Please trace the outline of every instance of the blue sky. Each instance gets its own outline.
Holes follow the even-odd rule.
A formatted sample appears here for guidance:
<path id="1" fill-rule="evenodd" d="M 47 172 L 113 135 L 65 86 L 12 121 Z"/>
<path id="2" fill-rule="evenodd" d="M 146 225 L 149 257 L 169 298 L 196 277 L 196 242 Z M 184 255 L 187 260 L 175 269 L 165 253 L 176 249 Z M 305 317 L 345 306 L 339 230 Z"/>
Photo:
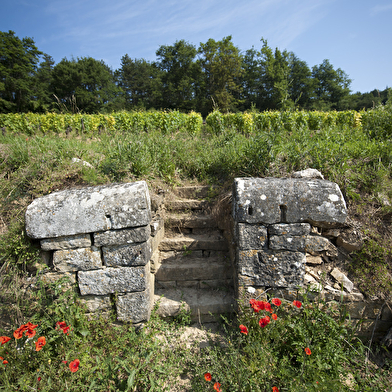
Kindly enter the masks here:
<path id="1" fill-rule="evenodd" d="M 266 38 L 270 47 L 293 52 L 310 67 L 321 64 L 324 59 L 328 59 L 334 67 L 343 69 L 352 80 L 351 88 L 353 92 L 367 92 L 376 88 L 381 90 L 392 86 L 392 0 L 196 0 L 141 0 L 0 0 L 0 31 L 13 30 L 19 38 L 32 37 L 38 49 L 52 56 L 57 64 L 63 58 L 91 57 L 103 61 L 113 69 L 119 69 L 122 55 L 128 54 L 132 58 L 143 58 L 150 61 L 156 60 L 155 51 L 162 45 L 170 45 L 181 38 L 197 47 L 211 38 L 218 40 L 230 35 L 235 45 L 242 51 L 252 48 L 261 49 L 261 37 Z"/>

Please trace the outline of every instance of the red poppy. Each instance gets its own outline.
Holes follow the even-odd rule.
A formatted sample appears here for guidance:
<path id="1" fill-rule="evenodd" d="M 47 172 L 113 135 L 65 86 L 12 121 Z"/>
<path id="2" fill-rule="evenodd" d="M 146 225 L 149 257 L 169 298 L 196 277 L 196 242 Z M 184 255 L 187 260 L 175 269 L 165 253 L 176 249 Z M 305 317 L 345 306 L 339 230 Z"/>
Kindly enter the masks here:
<path id="1" fill-rule="evenodd" d="M 31 329 L 31 330 L 35 329 L 38 325 L 39 324 L 35 325 L 30 322 L 28 322 L 25 326 L 28 328 L 26 329 Z"/>
<path id="2" fill-rule="evenodd" d="M 271 303 L 274 305 L 279 307 L 281 305 L 282 301 L 278 298 L 273 298 L 272 300 L 271 298 Z"/>
<path id="3" fill-rule="evenodd" d="M 218 382 L 217 381 L 214 385 L 214 389 L 218 392 L 222 391 L 220 389 L 221 384 Z"/>
<path id="4" fill-rule="evenodd" d="M 272 388 L 272 392 L 279 392 L 279 389 L 275 386 L 273 387 Z"/>
<path id="5" fill-rule="evenodd" d="M 254 300 L 250 300 L 251 307 L 253 308 L 254 312 L 258 313 L 260 310 L 264 310 L 265 308 L 265 304 L 267 304 L 263 301 Z"/>
<path id="6" fill-rule="evenodd" d="M 204 377 L 206 381 L 211 381 L 212 379 L 212 378 L 211 374 L 207 372 L 207 373 L 204 374 Z"/>
<path id="7" fill-rule="evenodd" d="M 35 344 L 36 344 L 36 351 L 40 351 L 46 343 L 46 338 L 42 336 L 41 338 L 40 336 Z"/>
<path id="8" fill-rule="evenodd" d="M 41 381 L 41 377 L 38 377 L 37 381 L 40 382 Z"/>
<path id="9" fill-rule="evenodd" d="M 240 328 L 240 332 L 246 335 L 248 334 L 248 328 L 244 325 L 240 325 L 239 328 Z"/>
<path id="10" fill-rule="evenodd" d="M 6 343 L 10 340 L 12 339 L 6 336 L 0 336 L 0 341 L 1 345 L 5 344 Z"/>
<path id="11" fill-rule="evenodd" d="M 297 308 L 301 308 L 302 304 L 300 301 L 296 300 L 294 300 L 293 303 L 293 305 L 297 307 Z"/>
<path id="12" fill-rule="evenodd" d="M 273 315 L 272 313 L 272 317 L 271 315 L 272 319 L 277 320 L 278 316 L 274 313 Z"/>
<path id="13" fill-rule="evenodd" d="M 68 327 L 64 321 L 60 321 L 62 322 L 57 322 L 56 324 L 56 328 L 58 328 L 62 330 L 63 332 L 64 333 L 68 335 L 70 327 L 69 325 Z"/>
<path id="14" fill-rule="evenodd" d="M 307 347 L 304 349 L 306 354 L 309 355 L 311 355 L 311 350 Z"/>
<path id="15" fill-rule="evenodd" d="M 5 365 L 9 363 L 7 360 L 3 360 L 3 364 Z"/>
<path id="16" fill-rule="evenodd" d="M 36 331 L 33 329 L 28 329 L 26 332 L 26 336 L 29 338 L 33 338 L 36 334 Z"/>
<path id="17" fill-rule="evenodd" d="M 75 359 L 74 361 L 70 362 L 69 367 L 70 367 L 70 371 L 74 373 L 74 372 L 78 371 L 80 362 L 79 359 Z"/>
<path id="18" fill-rule="evenodd" d="M 271 304 L 267 302 L 266 302 L 264 306 L 265 310 L 268 312 L 272 313 L 272 311 Z"/>
<path id="19" fill-rule="evenodd" d="M 268 325 L 270 321 L 270 318 L 267 316 L 265 316 L 265 317 L 259 320 L 259 323 L 260 327 L 264 328 L 264 327 Z"/>
<path id="20" fill-rule="evenodd" d="M 22 338 L 24 330 L 20 328 L 16 329 L 13 334 L 13 336 L 16 338 L 14 339 L 18 339 Z"/>
<path id="21" fill-rule="evenodd" d="M 67 364 L 67 361 L 65 360 L 63 360 L 62 363 Z"/>

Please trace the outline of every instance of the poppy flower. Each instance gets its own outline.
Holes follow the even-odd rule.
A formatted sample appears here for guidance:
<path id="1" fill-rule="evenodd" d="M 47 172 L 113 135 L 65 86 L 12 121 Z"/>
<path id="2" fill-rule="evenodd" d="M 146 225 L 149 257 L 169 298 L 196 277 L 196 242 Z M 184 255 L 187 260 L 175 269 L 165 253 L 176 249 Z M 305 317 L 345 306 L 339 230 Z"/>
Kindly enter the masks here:
<path id="1" fill-rule="evenodd" d="M 272 313 L 272 311 L 271 304 L 267 302 L 265 302 L 264 307 L 265 311 Z"/>
<path id="2" fill-rule="evenodd" d="M 273 320 L 277 320 L 278 317 L 275 313 L 271 315 L 271 316 Z"/>
<path id="3" fill-rule="evenodd" d="M 41 377 L 38 377 L 37 381 L 40 382 L 41 381 Z"/>
<path id="4" fill-rule="evenodd" d="M 307 347 L 304 349 L 306 354 L 309 355 L 311 355 L 311 350 Z"/>
<path id="5" fill-rule="evenodd" d="M 279 392 L 279 389 L 275 386 L 273 387 L 272 388 L 272 392 Z"/>
<path id="6" fill-rule="evenodd" d="M 265 317 L 259 320 L 259 323 L 260 327 L 264 328 L 264 327 L 268 325 L 270 321 L 270 318 L 267 316 L 265 316 Z"/>
<path id="7" fill-rule="evenodd" d="M 271 298 L 271 303 L 274 305 L 279 307 L 281 305 L 282 301 L 278 298 L 273 298 L 272 300 Z"/>
<path id="8" fill-rule="evenodd" d="M 46 343 L 46 338 L 42 336 L 41 338 L 40 336 L 35 344 L 36 344 L 36 351 L 40 351 Z"/>
<path id="9" fill-rule="evenodd" d="M 240 332 L 246 335 L 248 334 L 248 328 L 244 325 L 240 325 L 239 328 L 240 328 Z"/>
<path id="10" fill-rule="evenodd" d="M 63 360 L 62 363 L 67 364 L 67 361 L 65 360 Z"/>
<path id="11" fill-rule="evenodd" d="M 204 374 L 204 377 L 206 381 L 211 381 L 212 379 L 212 378 L 211 374 L 207 372 L 207 373 Z"/>
<path id="12" fill-rule="evenodd" d="M 214 385 L 214 389 L 218 392 L 222 391 L 220 389 L 221 384 L 218 382 L 217 381 Z"/>
<path id="13" fill-rule="evenodd" d="M 256 300 L 252 299 L 254 300 L 250 300 L 251 307 L 253 308 L 254 312 L 258 313 L 260 310 L 264 310 L 265 308 L 265 304 L 267 304 L 263 301 L 260 301 Z"/>
<path id="14" fill-rule="evenodd" d="M 28 329 L 26 332 L 26 336 L 29 338 L 33 338 L 36 334 L 36 331 L 33 329 Z"/>
<path id="15" fill-rule="evenodd" d="M 19 328 L 14 331 L 13 335 L 15 339 L 18 339 L 22 338 L 24 330 Z"/>
<path id="16" fill-rule="evenodd" d="M 62 330 L 63 332 L 64 333 L 68 335 L 70 327 L 71 326 L 67 326 L 67 324 L 63 321 L 59 322 L 57 322 L 56 325 L 56 329 L 58 328 Z"/>
<path id="17" fill-rule="evenodd" d="M 294 300 L 293 303 L 293 305 L 297 307 L 297 308 L 301 308 L 302 304 L 300 301 L 296 300 Z"/>
<path id="18" fill-rule="evenodd" d="M 9 363 L 7 360 L 3 360 L 3 364 L 5 365 Z"/>
<path id="19" fill-rule="evenodd" d="M 6 343 L 10 340 L 12 339 L 6 336 L 0 336 L 0 341 L 1 345 L 5 344 Z"/>
<path id="20" fill-rule="evenodd" d="M 78 371 L 80 362 L 79 359 L 75 359 L 74 361 L 70 362 L 69 367 L 70 367 L 70 371 L 74 373 L 74 372 Z"/>
<path id="21" fill-rule="evenodd" d="M 29 322 L 24 326 L 28 327 L 26 328 L 32 330 L 34 329 L 38 326 L 38 325 L 39 324 L 35 325 L 30 322 Z"/>

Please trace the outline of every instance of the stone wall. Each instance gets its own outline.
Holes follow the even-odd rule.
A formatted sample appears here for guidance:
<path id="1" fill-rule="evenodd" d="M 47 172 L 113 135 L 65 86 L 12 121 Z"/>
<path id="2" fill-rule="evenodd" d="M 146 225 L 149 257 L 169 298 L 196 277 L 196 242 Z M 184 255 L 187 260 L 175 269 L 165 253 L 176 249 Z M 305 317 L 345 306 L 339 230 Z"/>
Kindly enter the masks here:
<path id="1" fill-rule="evenodd" d="M 377 334 L 383 335 L 392 324 L 392 314 L 389 308 L 379 301 L 367 301 L 342 271 L 340 267 L 349 264 L 351 251 L 360 249 L 361 241 L 359 233 L 349 227 L 347 220 L 347 210 L 344 198 L 337 184 L 324 180 L 320 173 L 317 178 L 301 178 L 301 174 L 293 178 L 236 178 L 233 187 L 233 199 L 234 237 L 236 252 L 236 285 L 237 297 L 247 300 L 251 297 L 264 297 L 274 295 L 290 299 L 298 297 L 300 289 L 307 289 L 310 295 L 316 293 L 332 304 L 343 300 L 353 321 L 362 321 L 361 332 L 365 335 L 370 335 L 377 321 Z"/>
<path id="2" fill-rule="evenodd" d="M 163 231 L 163 224 L 159 221 L 151 221 L 150 197 L 147 185 L 144 181 L 133 183 L 111 185 L 61 191 L 36 199 L 26 210 L 26 232 L 31 238 L 40 240 L 41 248 L 48 263 L 52 268 L 52 272 L 43 278 L 52 280 L 65 276 L 69 276 L 72 282 L 77 282 L 82 297 L 90 311 L 106 311 L 110 309 L 114 299 L 118 319 L 138 323 L 149 319 L 153 299 L 154 283 L 150 270 L 150 261 L 154 256 Z"/>

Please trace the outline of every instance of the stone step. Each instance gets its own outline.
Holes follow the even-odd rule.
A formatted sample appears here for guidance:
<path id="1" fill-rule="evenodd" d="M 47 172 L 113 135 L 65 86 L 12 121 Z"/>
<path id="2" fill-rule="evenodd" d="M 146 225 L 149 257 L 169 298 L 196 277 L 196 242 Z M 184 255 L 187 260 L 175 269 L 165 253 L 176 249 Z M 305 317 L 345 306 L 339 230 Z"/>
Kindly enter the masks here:
<path id="1" fill-rule="evenodd" d="M 178 228 L 199 229 L 203 229 L 218 228 L 215 220 L 212 216 L 208 215 L 184 214 L 167 214 L 165 221 L 165 228 L 173 228 L 180 227 Z"/>
<path id="2" fill-rule="evenodd" d="M 209 204 L 208 201 L 203 200 L 187 199 L 174 199 L 172 200 L 166 200 L 165 203 L 166 209 L 169 211 L 200 211 L 208 208 Z"/>
<path id="3" fill-rule="evenodd" d="M 173 191 L 178 197 L 186 199 L 201 199 L 210 198 L 216 196 L 217 191 L 219 187 L 213 186 L 184 186 L 182 187 L 176 187 Z"/>
<path id="4" fill-rule="evenodd" d="M 159 247 L 159 251 L 168 251 L 172 250 L 179 251 L 187 251 L 189 252 L 195 250 L 211 250 L 226 251 L 228 250 L 228 246 L 227 242 L 223 236 L 215 232 L 207 235 L 180 235 L 172 237 L 166 237 L 160 242 Z"/>
<path id="5" fill-rule="evenodd" d="M 185 251 L 183 250 L 179 251 L 175 251 L 172 250 L 168 251 L 159 251 L 160 263 L 188 263 L 189 259 L 196 258 L 206 261 L 212 260 L 212 262 L 218 261 L 219 262 L 230 263 L 229 252 L 228 250 L 197 250 Z"/>
<path id="6" fill-rule="evenodd" d="M 156 314 L 162 317 L 176 317 L 182 310 L 191 311 L 191 317 L 192 321 L 199 321 L 204 322 L 215 321 L 220 314 L 231 313 L 235 311 L 235 303 L 233 299 L 233 293 L 229 290 L 204 290 L 185 288 L 184 289 L 156 290 L 154 298 L 155 303 L 159 300 L 159 306 Z"/>
<path id="7" fill-rule="evenodd" d="M 232 269 L 230 264 L 221 261 L 217 258 L 209 257 L 211 258 L 190 258 L 185 261 L 167 263 L 161 264 L 155 275 L 156 280 L 161 281 L 180 281 L 203 280 L 219 279 L 224 281 L 232 278 Z"/>

